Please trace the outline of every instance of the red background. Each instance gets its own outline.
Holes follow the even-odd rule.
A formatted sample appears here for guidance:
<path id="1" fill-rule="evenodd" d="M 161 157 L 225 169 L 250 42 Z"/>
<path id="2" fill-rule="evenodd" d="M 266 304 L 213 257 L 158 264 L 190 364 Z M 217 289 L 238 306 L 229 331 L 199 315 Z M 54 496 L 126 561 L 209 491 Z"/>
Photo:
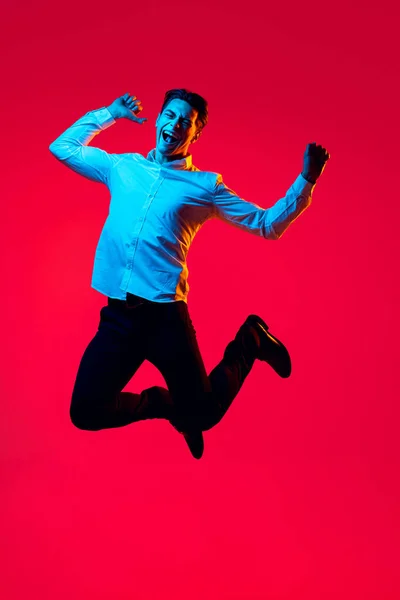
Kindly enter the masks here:
<path id="1" fill-rule="evenodd" d="M 250 600 L 257 599 L 396 599 L 400 593 L 399 564 L 398 253 L 396 245 L 398 221 L 398 66 L 395 3 L 299 2 L 157 2 L 22 2 L 2 5 L 1 163 L 2 167 L 1 270 L 2 293 L 1 458 L 1 596 L 6 599 Z M 108 190 L 66 169 L 50 153 L 47 146 L 76 119 L 128 92 L 141 99 L 148 122 L 142 126 L 123 120 L 97 137 L 93 144 L 111 152 L 148 152 L 155 144 L 155 121 L 167 88 L 186 87 L 205 96 L 209 103 L 209 123 L 200 142 L 192 147 L 195 166 L 222 173 L 227 184 L 243 197 L 267 208 L 282 196 L 300 172 L 306 143 L 314 141 L 327 147 L 332 157 L 315 189 L 311 206 L 276 244 L 214 220 L 198 234 L 189 255 L 189 308 L 208 372 L 212 369 L 248 313 L 259 313 L 291 350 L 293 377 L 283 381 L 265 364 L 258 361 L 224 420 L 206 435 L 203 460 L 194 461 L 181 437 L 164 421 L 149 421 L 114 430 L 87 433 L 71 426 L 68 405 L 81 356 L 97 329 L 100 309 L 107 299 L 89 286 L 95 247 L 108 210 Z M 133 391 L 165 383 L 156 368 L 146 362 L 125 389 Z"/>

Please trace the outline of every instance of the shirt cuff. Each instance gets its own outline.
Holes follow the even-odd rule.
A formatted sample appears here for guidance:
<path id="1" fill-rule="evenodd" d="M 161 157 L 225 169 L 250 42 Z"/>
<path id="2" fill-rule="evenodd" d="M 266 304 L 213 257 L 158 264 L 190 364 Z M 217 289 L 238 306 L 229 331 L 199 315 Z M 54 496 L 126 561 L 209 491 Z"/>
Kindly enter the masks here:
<path id="1" fill-rule="evenodd" d="M 295 189 L 296 194 L 304 194 L 308 196 L 311 196 L 313 190 L 316 184 L 308 181 L 300 174 L 295 181 L 293 185 L 294 191 Z"/>
<path id="2" fill-rule="evenodd" d="M 99 109 L 94 111 L 93 111 L 95 118 L 102 130 L 106 129 L 112 125 L 116 122 L 109 111 L 106 107 L 103 107 Z"/>

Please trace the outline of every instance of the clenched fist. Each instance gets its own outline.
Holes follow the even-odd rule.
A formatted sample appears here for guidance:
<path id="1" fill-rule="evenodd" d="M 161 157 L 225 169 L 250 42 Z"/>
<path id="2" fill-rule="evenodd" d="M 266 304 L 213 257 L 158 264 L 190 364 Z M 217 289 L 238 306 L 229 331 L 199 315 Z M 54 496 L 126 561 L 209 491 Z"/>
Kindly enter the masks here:
<path id="1" fill-rule="evenodd" d="M 146 118 L 138 118 L 134 113 L 138 113 L 142 110 L 141 101 L 136 98 L 136 96 L 133 96 L 127 93 L 122 96 L 118 98 L 110 105 L 107 108 L 113 117 L 115 119 L 122 118 L 126 118 L 141 124 L 148 120 Z"/>
<path id="2" fill-rule="evenodd" d="M 302 176 L 312 183 L 315 183 L 318 178 L 324 170 L 326 163 L 329 159 L 330 155 L 324 147 L 313 142 L 307 145 L 304 156 Z"/>

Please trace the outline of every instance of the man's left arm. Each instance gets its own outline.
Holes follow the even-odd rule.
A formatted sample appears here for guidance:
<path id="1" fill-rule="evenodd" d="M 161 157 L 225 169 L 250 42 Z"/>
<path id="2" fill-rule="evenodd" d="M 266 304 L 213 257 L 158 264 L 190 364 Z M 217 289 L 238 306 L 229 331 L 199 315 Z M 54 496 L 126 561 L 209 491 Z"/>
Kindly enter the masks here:
<path id="1" fill-rule="evenodd" d="M 326 163 L 330 156 L 326 149 L 313 143 L 308 144 L 304 156 L 303 171 L 287 191 L 284 197 L 280 199 L 270 208 L 266 209 L 240 198 L 234 191 L 225 185 L 220 174 L 217 179 L 214 191 L 215 216 L 219 218 L 249 232 L 267 239 L 279 239 L 289 226 L 311 203 L 313 189 L 318 178 L 324 169 Z"/>

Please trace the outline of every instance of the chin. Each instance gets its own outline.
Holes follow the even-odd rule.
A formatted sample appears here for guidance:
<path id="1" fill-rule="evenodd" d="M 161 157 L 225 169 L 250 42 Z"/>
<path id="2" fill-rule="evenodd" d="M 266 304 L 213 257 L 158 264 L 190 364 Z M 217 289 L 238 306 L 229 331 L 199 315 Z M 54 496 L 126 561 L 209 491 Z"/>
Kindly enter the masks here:
<path id="1" fill-rule="evenodd" d="M 173 154 L 173 152 L 171 151 L 158 149 L 158 152 L 163 155 L 165 156 L 169 156 Z"/>

